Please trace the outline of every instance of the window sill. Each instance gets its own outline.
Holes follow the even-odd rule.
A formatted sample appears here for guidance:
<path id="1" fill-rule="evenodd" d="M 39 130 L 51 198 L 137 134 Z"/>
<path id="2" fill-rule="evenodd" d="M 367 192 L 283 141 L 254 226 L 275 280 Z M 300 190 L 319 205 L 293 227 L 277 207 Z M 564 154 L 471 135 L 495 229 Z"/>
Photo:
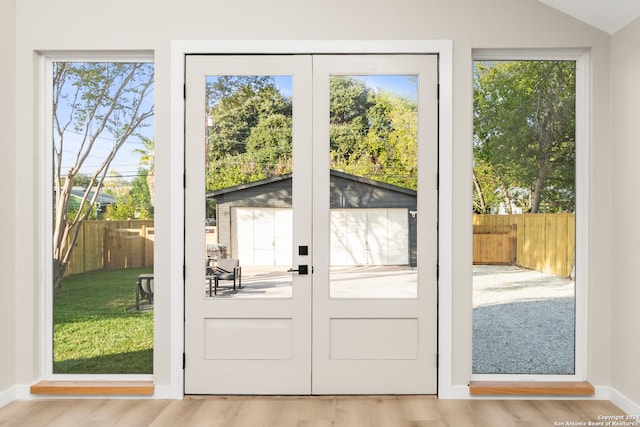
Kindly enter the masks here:
<path id="1" fill-rule="evenodd" d="M 592 396 L 596 393 L 594 387 L 589 383 L 585 381 L 576 382 L 526 381 L 471 381 L 469 385 L 469 390 L 471 395 L 540 395 L 563 396 Z"/>
<path id="2" fill-rule="evenodd" d="M 154 391 L 154 385 L 152 381 L 41 381 L 31 386 L 30 393 L 36 395 L 153 395 Z"/>

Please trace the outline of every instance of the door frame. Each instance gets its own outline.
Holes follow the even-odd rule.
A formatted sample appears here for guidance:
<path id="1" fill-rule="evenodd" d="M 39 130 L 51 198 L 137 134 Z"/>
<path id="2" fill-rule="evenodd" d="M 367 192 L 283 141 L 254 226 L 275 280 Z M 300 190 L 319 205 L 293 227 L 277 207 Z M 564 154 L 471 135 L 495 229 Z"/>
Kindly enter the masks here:
<path id="1" fill-rule="evenodd" d="M 185 141 L 185 103 L 184 92 L 186 55 L 191 54 L 385 54 L 438 54 L 439 93 L 438 136 L 439 191 L 438 196 L 438 264 L 439 268 L 438 289 L 438 395 L 450 395 L 452 391 L 452 316 L 453 308 L 452 291 L 453 189 L 453 42 L 449 40 L 402 40 L 386 41 L 364 40 L 325 41 L 317 40 L 225 41 L 171 41 L 171 96 L 170 115 L 172 119 L 170 153 L 172 164 L 183 165 Z M 183 286 L 169 286 L 165 293 L 170 302 L 169 337 L 161 340 L 165 345 L 156 344 L 156 350 L 169 353 L 170 369 L 164 376 L 170 384 L 163 394 L 175 396 L 184 394 L 184 374 L 183 365 L 184 343 L 184 317 L 185 309 L 183 268 L 177 264 L 170 269 L 167 283 L 182 283 Z M 184 230 L 184 205 L 172 204 L 170 217 L 177 219 L 166 225 L 167 234 L 165 238 L 170 242 L 170 260 L 184 260 L 185 253 Z M 184 200 L 184 169 L 172 166 L 166 173 L 169 183 L 167 187 L 176 200 Z"/>

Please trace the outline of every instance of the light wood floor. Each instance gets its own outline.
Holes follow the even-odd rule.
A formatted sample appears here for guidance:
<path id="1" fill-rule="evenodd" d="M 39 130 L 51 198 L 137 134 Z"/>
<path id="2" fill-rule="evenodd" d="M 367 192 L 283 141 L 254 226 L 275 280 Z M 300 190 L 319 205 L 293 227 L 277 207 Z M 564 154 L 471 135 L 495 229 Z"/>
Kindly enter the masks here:
<path id="1" fill-rule="evenodd" d="M 517 427 L 572 425 L 567 422 L 596 422 L 600 416 L 623 415 L 622 411 L 608 401 L 472 400 L 442 400 L 428 396 L 380 396 L 356 397 L 343 396 L 339 397 L 225 397 L 187 398 L 183 400 L 59 400 L 15 401 L 0 409 L 0 427 L 36 427 L 41 426 L 80 427 L 141 427 L 145 426 L 188 427 L 212 426 L 285 427 L 363 426 L 398 427 L 448 426 L 461 427 L 484 426 L 490 427 L 513 426 Z"/>

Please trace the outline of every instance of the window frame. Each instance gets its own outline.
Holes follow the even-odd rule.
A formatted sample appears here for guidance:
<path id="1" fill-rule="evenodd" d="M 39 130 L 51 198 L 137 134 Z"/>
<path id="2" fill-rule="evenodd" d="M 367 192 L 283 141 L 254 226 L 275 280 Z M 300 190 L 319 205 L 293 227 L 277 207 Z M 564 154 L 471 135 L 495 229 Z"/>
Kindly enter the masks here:
<path id="1" fill-rule="evenodd" d="M 576 141 L 576 171 L 575 258 L 575 291 L 574 375 L 528 374 L 474 374 L 470 362 L 470 381 L 585 381 L 587 374 L 587 304 L 588 272 L 587 267 L 589 240 L 588 230 L 589 158 L 589 128 L 588 121 L 589 99 L 589 52 L 583 49 L 539 50 L 497 49 L 472 49 L 472 67 L 475 61 L 559 60 L 576 62 L 576 85 L 575 89 L 576 107 L 575 137 Z M 473 351 L 473 344 L 471 340 L 470 345 Z"/>
<path id="2" fill-rule="evenodd" d="M 39 71 L 40 79 L 38 98 L 39 133 L 37 137 L 39 142 L 38 147 L 41 154 L 38 166 L 41 173 L 39 177 L 39 198 L 42 202 L 40 211 L 42 214 L 39 219 L 39 259 L 43 261 L 40 267 L 40 295 L 39 308 L 41 313 L 40 320 L 40 343 L 39 364 L 41 375 L 44 379 L 82 381 L 105 380 L 152 381 L 155 374 L 53 374 L 53 264 L 46 261 L 53 259 L 53 249 L 52 244 L 53 230 L 53 150 L 51 137 L 53 114 L 53 62 L 139 62 L 155 64 L 154 53 L 150 51 L 89 51 L 85 52 L 65 51 L 39 51 Z M 155 357 L 152 372 L 156 371 Z M 154 326 L 157 319 L 154 311 Z"/>

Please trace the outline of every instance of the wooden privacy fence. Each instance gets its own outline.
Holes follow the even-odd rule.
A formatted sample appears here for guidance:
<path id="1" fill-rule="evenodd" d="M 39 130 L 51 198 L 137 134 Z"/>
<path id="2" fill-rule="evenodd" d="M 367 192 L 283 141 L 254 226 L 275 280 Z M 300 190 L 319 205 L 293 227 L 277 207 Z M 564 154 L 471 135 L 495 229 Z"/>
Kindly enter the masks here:
<path id="1" fill-rule="evenodd" d="M 517 261 L 517 225 L 511 224 L 509 225 L 474 225 L 473 230 L 473 264 L 495 264 L 514 265 Z"/>
<path id="2" fill-rule="evenodd" d="M 504 263 L 505 242 L 505 233 L 506 227 L 513 227 L 515 235 L 515 264 L 542 272 L 559 276 L 568 277 L 573 274 L 575 255 L 575 214 L 524 214 L 502 215 L 474 215 L 473 219 L 474 231 L 474 264 L 495 264 Z"/>
<path id="3" fill-rule="evenodd" d="M 108 268 L 128 268 L 153 266 L 154 248 L 154 220 L 89 220 L 83 224 L 69 264 L 65 275 L 69 275 Z"/>
<path id="4" fill-rule="evenodd" d="M 108 269 L 142 267 L 153 266 L 153 245 L 154 231 L 153 227 L 147 227 L 143 224 L 140 229 L 125 228 L 121 229 L 105 229 L 104 232 L 103 268 Z"/>

